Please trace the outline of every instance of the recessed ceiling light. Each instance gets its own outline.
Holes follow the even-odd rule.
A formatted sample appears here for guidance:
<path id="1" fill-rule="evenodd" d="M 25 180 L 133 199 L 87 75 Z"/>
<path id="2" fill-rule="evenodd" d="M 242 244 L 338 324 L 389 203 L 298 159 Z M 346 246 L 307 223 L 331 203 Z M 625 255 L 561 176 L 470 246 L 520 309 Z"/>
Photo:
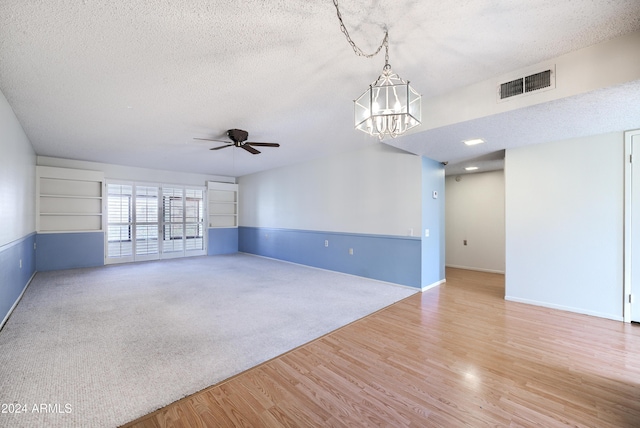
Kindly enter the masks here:
<path id="1" fill-rule="evenodd" d="M 463 143 L 469 146 L 485 143 L 486 142 L 482 139 L 477 138 L 479 139 L 474 139 L 462 141 L 465 142 Z"/>
<path id="2" fill-rule="evenodd" d="M 479 168 L 475 166 L 471 166 L 473 167 L 466 167 L 465 170 L 467 171 L 471 171 L 476 170 Z"/>

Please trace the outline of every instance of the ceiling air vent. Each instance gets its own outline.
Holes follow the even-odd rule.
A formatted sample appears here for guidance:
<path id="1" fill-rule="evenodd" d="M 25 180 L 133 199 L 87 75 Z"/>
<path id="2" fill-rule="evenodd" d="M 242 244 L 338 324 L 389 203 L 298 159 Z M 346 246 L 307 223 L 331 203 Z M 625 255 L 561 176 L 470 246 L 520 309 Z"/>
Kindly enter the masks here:
<path id="1" fill-rule="evenodd" d="M 531 75 L 525 77 L 525 92 L 529 92 L 549 87 L 551 86 L 551 70 L 547 70 Z"/>
<path id="2" fill-rule="evenodd" d="M 508 82 L 500 84 L 500 99 L 505 99 L 514 96 L 523 94 L 523 78 L 518 79 Z"/>
<path id="3" fill-rule="evenodd" d="M 548 69 L 511 80 L 498 84 L 498 101 L 502 101 L 514 97 L 527 94 L 538 91 L 551 89 L 555 88 L 555 76 L 554 67 L 547 68 Z"/>

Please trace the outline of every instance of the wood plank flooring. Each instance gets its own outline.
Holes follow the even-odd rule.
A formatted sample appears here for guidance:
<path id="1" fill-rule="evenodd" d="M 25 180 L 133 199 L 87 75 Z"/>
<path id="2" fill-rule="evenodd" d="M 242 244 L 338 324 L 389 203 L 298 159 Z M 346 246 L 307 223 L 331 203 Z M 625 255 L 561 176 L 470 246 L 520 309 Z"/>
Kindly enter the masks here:
<path id="1" fill-rule="evenodd" d="M 504 276 L 448 268 L 446 284 L 421 294 L 417 294 L 286 354 L 132 422 L 125 427 L 312 427 L 321 426 L 456 427 L 467 426 L 534 427 L 574 426 L 583 427 L 640 427 L 640 327 L 609 320 L 504 301 Z"/>

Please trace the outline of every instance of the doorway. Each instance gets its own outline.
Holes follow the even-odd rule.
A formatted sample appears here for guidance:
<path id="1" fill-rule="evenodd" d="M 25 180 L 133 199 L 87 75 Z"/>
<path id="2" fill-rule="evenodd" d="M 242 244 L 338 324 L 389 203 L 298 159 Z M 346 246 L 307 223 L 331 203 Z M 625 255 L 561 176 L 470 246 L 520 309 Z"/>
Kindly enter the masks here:
<path id="1" fill-rule="evenodd" d="M 625 132 L 625 224 L 624 289 L 624 322 L 640 322 L 640 130 Z"/>

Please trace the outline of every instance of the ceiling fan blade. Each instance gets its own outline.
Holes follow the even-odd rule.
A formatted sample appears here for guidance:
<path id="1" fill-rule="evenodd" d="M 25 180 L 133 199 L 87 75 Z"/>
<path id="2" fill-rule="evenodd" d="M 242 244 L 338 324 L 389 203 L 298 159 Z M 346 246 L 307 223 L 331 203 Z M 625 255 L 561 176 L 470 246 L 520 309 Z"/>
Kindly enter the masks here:
<path id="1" fill-rule="evenodd" d="M 210 141 L 226 143 L 231 143 L 227 140 L 209 139 L 203 138 L 193 138 L 196 140 Z"/>
<path id="2" fill-rule="evenodd" d="M 261 153 L 261 152 L 257 150 L 250 146 L 242 144 L 240 147 L 249 152 L 255 155 Z"/>
<path id="3" fill-rule="evenodd" d="M 272 143 L 254 142 L 246 142 L 243 144 L 254 146 L 274 147 L 278 147 L 281 146 L 277 143 Z"/>
<path id="4" fill-rule="evenodd" d="M 212 148 L 209 150 L 217 150 L 222 149 L 224 148 L 233 146 L 233 144 L 227 144 L 228 145 Z"/>

